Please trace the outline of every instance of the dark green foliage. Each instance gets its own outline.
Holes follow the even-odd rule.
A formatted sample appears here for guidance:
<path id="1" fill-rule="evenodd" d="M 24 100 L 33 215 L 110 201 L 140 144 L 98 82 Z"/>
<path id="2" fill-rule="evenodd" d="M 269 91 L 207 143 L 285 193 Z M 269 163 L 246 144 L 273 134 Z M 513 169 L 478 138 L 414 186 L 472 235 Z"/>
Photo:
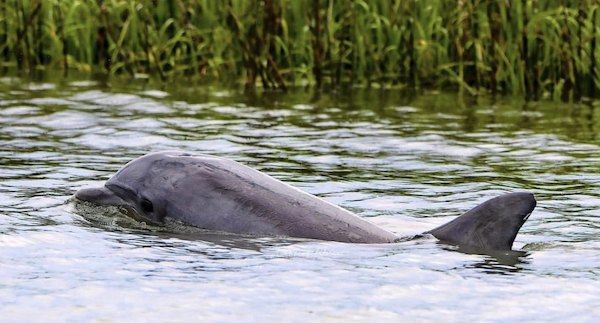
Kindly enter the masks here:
<path id="1" fill-rule="evenodd" d="M 600 48 L 600 2 L 596 0 L 503 1 L 469 0 L 450 1 L 384 0 L 363 1 L 331 0 L 227 0 L 0 0 L 0 63 L 4 69 L 16 68 L 29 71 L 52 68 L 85 70 L 114 74 L 128 74 L 138 77 L 154 75 L 164 80 L 182 76 L 217 81 L 243 81 L 247 87 L 281 88 L 309 83 L 318 87 L 363 86 L 432 88 L 455 88 L 471 94 L 486 92 L 524 96 L 533 100 L 545 96 L 565 100 L 600 96 Z"/>

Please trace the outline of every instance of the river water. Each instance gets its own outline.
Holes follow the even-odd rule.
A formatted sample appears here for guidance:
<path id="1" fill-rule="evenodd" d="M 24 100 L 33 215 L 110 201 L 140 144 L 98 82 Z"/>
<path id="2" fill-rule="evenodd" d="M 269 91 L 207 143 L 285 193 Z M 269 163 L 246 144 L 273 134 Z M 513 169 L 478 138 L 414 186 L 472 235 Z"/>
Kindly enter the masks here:
<path id="1" fill-rule="evenodd" d="M 397 91 L 355 90 L 350 93 L 316 94 L 300 88 L 287 93 L 248 93 L 187 83 L 156 85 L 143 82 L 111 83 L 63 79 L 55 83 L 3 77 L 0 81 L 0 309 L 2 322 L 61 321 L 381 321 L 385 319 L 409 321 L 594 321 L 600 313 L 600 106 L 521 102 L 507 99 L 465 98 L 433 92 L 414 96 Z M 212 154 L 235 159 L 352 211 L 402 236 L 424 232 L 503 192 L 534 191 L 539 204 L 515 240 L 514 248 L 523 252 L 496 256 L 461 253 L 430 238 L 385 245 L 366 245 L 268 237 L 243 237 L 211 233 L 166 231 L 129 222 L 114 213 L 80 209 L 69 199 L 78 188 L 101 184 L 126 162 L 147 152 L 174 149 Z"/>

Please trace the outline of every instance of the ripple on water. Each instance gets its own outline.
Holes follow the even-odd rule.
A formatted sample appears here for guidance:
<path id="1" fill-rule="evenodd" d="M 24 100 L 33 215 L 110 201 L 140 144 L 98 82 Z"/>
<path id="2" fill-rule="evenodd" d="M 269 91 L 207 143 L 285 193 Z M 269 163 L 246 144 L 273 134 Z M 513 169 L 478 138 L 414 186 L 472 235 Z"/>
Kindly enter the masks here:
<path id="1" fill-rule="evenodd" d="M 31 106 L 16 106 L 12 106 L 7 108 L 0 109 L 0 116 L 10 117 L 13 116 L 26 116 L 33 115 L 37 114 L 40 110 L 39 108 Z"/>
<path id="2" fill-rule="evenodd" d="M 437 95 L 408 99 L 378 92 L 316 98 L 300 92 L 242 95 L 235 91 L 195 88 L 192 96 L 189 89 L 156 90 L 132 83 L 108 88 L 93 81 L 76 81 L 61 85 L 0 78 L 0 249 L 0 310 L 5 321 L 31 321 L 33 309 L 57 320 L 86 321 L 151 320 L 155 321 L 304 320 L 378 321 L 382 320 L 445 321 L 591 321 L 598 316 L 600 251 L 598 235 L 600 211 L 600 154 L 596 140 L 573 133 L 584 120 L 564 118 L 564 106 L 544 104 L 528 107 L 501 102 L 475 104 L 466 110 L 451 96 Z M 539 205 L 518 236 L 515 246 L 526 251 L 518 254 L 475 255 L 462 253 L 429 237 L 388 245 L 360 245 L 271 237 L 247 237 L 181 228 L 170 222 L 165 228 L 154 228 L 117 213 L 87 212 L 83 218 L 65 203 L 77 188 L 100 185 L 126 162 L 144 153 L 164 149 L 187 150 L 233 158 L 349 209 L 402 236 L 418 234 L 446 222 L 487 199 L 508 191 L 531 190 L 537 195 Z"/>

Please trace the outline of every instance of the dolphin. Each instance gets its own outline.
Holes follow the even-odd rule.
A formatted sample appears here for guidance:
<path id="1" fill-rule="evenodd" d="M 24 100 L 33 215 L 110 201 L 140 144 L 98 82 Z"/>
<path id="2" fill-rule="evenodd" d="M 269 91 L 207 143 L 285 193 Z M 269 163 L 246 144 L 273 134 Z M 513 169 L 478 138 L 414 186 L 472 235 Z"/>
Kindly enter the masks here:
<path id="1" fill-rule="evenodd" d="M 354 243 L 392 243 L 406 240 L 340 207 L 291 186 L 268 175 L 232 160 L 210 155 L 173 151 L 164 151 L 144 155 L 129 162 L 106 182 L 104 186 L 95 188 L 82 188 L 75 193 L 76 199 L 102 205 L 112 205 L 126 208 L 133 217 L 159 225 L 169 218 L 198 228 L 240 234 L 268 236 L 282 236 Z M 503 251 L 512 250 L 512 245 L 519 230 L 537 205 L 534 194 L 526 192 L 516 192 L 502 195 L 488 200 L 446 224 L 423 233 L 432 235 L 442 242 L 469 249 Z"/>

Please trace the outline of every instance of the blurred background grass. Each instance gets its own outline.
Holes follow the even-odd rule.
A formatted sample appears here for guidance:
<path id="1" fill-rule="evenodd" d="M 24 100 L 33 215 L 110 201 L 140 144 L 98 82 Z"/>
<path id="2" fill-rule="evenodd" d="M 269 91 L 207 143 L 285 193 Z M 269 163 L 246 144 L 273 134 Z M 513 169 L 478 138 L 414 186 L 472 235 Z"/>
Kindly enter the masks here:
<path id="1" fill-rule="evenodd" d="M 355 1 L 333 0 L 81 0 L 0 0 L 0 68 L 5 72 L 15 70 L 31 73 L 38 71 L 75 70 L 112 75 L 129 75 L 133 77 L 155 77 L 165 81 L 190 78 L 216 82 L 242 82 L 245 86 L 284 89 L 291 86 L 310 85 L 318 88 L 333 89 L 356 86 L 454 90 L 472 94 L 488 93 L 512 95 L 533 99 L 544 97 L 566 100 L 600 97 L 600 49 L 600 4 L 598 0 L 498 1 L 472 0 L 445 1 L 389 0 Z"/>

